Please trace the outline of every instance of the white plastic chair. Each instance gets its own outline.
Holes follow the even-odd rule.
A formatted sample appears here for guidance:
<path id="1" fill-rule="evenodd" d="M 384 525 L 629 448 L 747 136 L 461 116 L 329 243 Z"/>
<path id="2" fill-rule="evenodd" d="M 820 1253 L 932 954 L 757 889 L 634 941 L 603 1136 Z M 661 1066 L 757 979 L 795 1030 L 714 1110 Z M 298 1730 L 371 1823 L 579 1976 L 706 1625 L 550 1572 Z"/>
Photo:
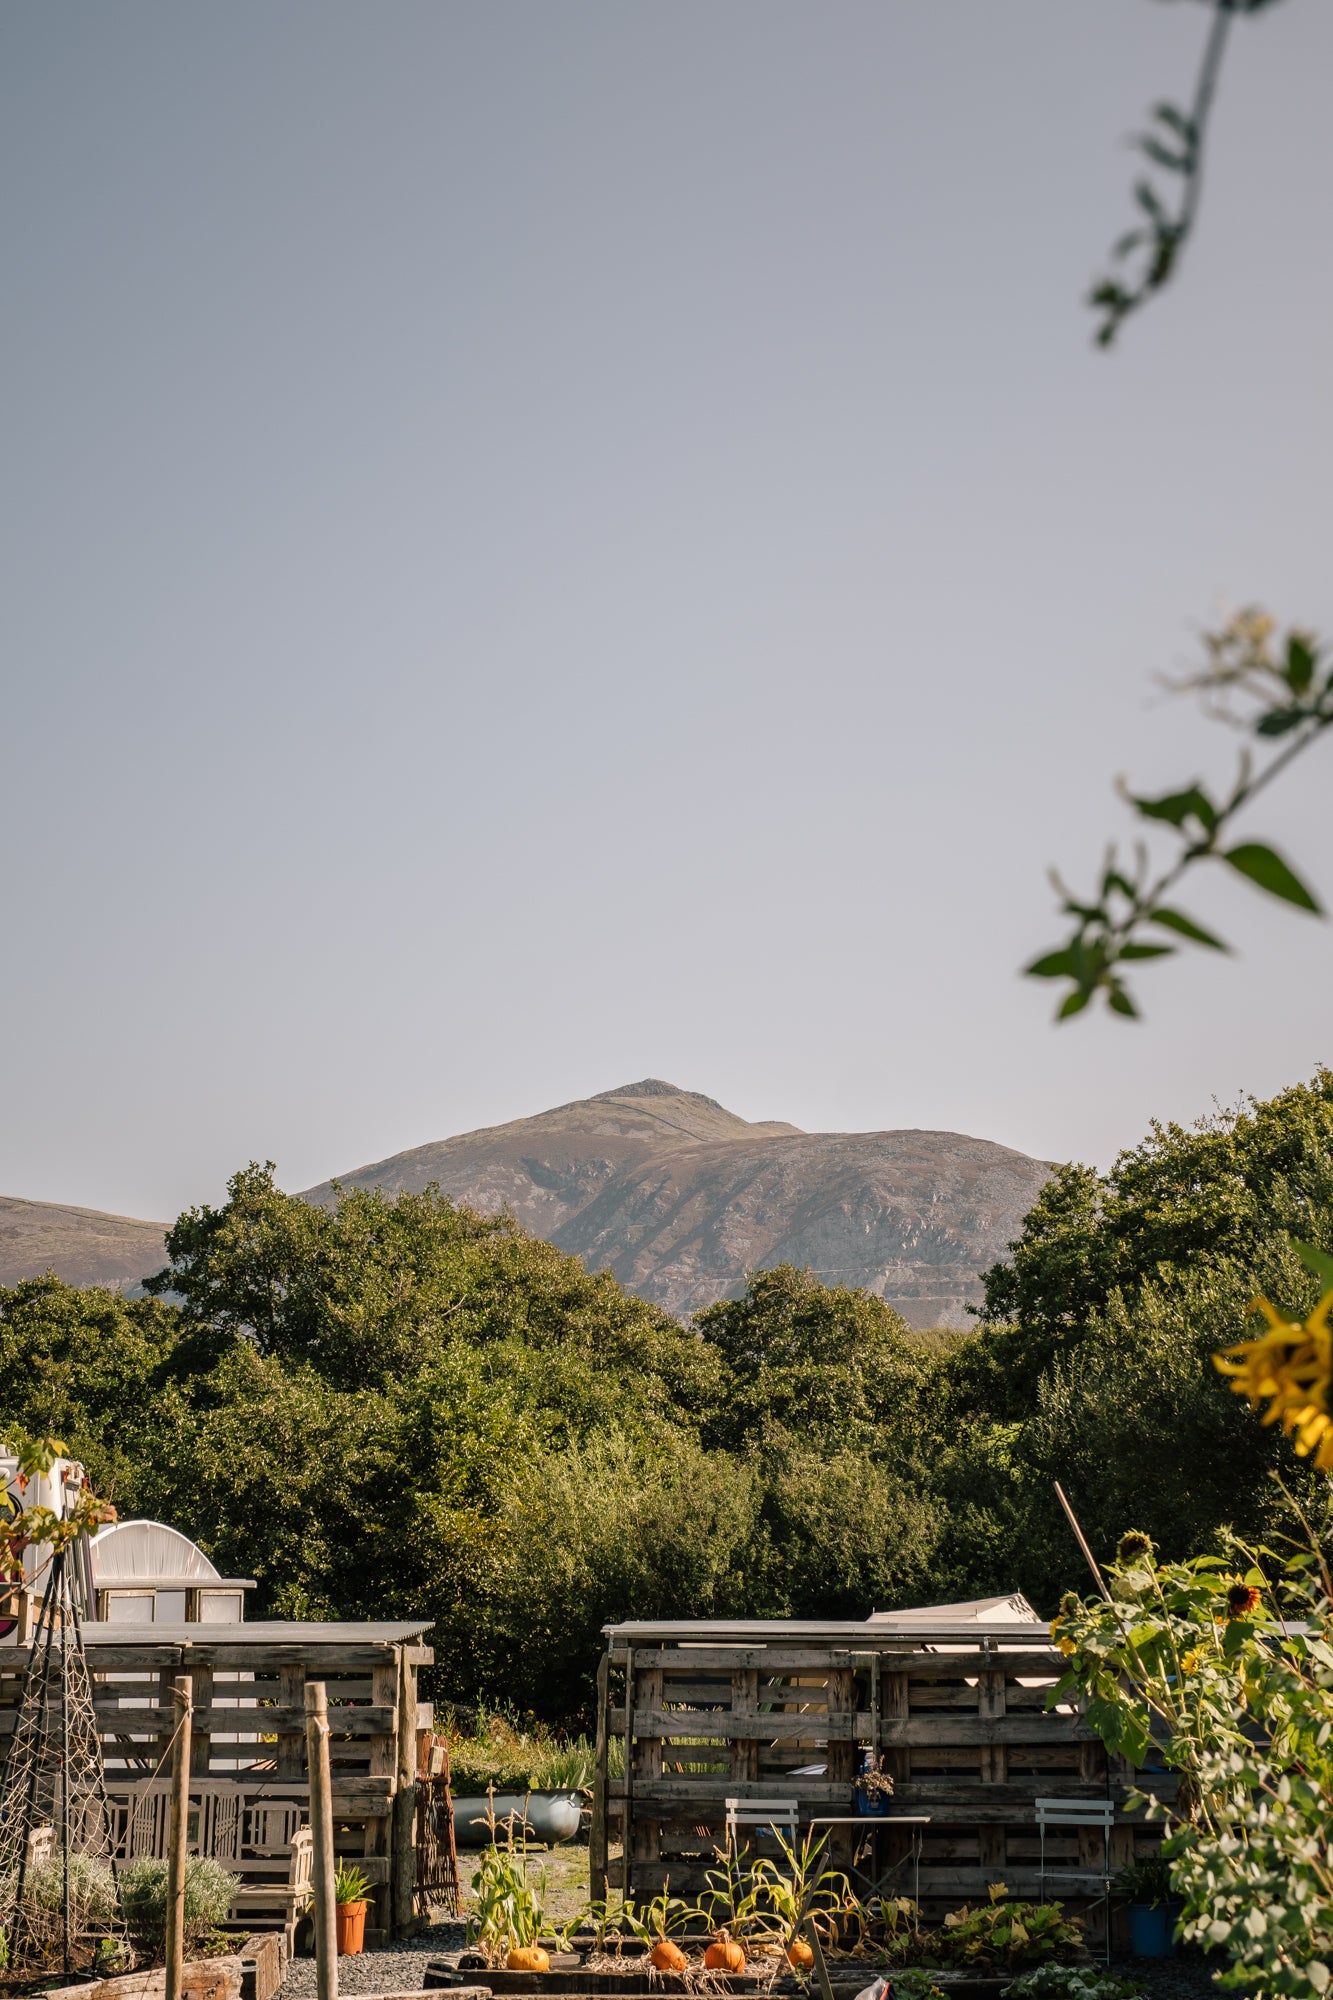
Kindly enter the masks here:
<path id="1" fill-rule="evenodd" d="M 740 1828 L 771 1832 L 781 1831 L 794 1841 L 798 1831 L 799 1801 L 792 1799 L 744 1799 L 727 1797 L 725 1801 L 726 1815 L 726 1831 L 729 1845 Z"/>

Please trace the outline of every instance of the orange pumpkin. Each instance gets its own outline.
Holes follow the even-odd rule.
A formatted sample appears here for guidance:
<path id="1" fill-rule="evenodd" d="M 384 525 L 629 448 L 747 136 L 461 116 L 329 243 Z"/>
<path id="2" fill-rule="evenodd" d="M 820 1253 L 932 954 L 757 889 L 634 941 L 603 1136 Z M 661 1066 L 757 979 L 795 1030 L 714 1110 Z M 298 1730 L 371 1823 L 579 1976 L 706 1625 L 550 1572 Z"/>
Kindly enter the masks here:
<path id="1" fill-rule="evenodd" d="M 722 1970 L 732 1974 L 744 1973 L 747 1959 L 743 1950 L 726 1929 L 718 1930 L 713 1942 L 707 1948 L 704 1955 L 704 1964 L 707 1969 Z"/>
<path id="2" fill-rule="evenodd" d="M 787 1946 L 786 1955 L 789 1964 L 796 1970 L 808 1970 L 814 1965 L 814 1951 L 806 1939 L 798 1936 L 793 1938 Z"/>
<path id="3" fill-rule="evenodd" d="M 680 1973 L 688 1969 L 688 1960 L 683 1950 L 669 1939 L 662 1937 L 655 1942 L 649 1954 L 652 1965 L 660 1971 Z"/>
<path id="4" fill-rule="evenodd" d="M 549 1958 L 545 1949 L 536 1945 L 516 1947 L 510 1951 L 506 1960 L 506 1970 L 545 1973 L 549 1971 Z"/>

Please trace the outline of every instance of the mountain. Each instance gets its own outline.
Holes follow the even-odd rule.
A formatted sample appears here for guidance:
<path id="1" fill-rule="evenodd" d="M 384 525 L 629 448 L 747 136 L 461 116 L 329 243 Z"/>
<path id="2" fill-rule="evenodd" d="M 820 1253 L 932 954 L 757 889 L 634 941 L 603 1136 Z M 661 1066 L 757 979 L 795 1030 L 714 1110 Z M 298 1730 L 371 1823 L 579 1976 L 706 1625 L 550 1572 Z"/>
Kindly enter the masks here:
<path id="1" fill-rule="evenodd" d="M 166 1263 L 164 1241 L 165 1225 L 69 1206 L 0 1196 L 0 1285 L 14 1285 L 24 1278 L 41 1276 L 51 1268 L 70 1284 L 130 1289 Z"/>
<path id="2" fill-rule="evenodd" d="M 748 1123 L 706 1096 L 648 1078 L 529 1118 L 418 1147 L 338 1177 L 341 1187 L 379 1187 L 392 1194 L 437 1184 L 446 1195 L 490 1214 L 506 1208 L 525 1226 L 681 1317 L 743 1289 L 746 1270 L 787 1262 L 809 1267 L 826 1283 L 863 1287 L 881 1296 L 916 1327 L 966 1324 L 966 1305 L 981 1302 L 978 1274 L 1004 1252 L 1049 1172 L 1049 1165 L 986 1140 L 933 1130 L 811 1135 L 779 1121 Z M 326 1204 L 335 1197 L 332 1182 L 305 1191 L 309 1199 Z"/>

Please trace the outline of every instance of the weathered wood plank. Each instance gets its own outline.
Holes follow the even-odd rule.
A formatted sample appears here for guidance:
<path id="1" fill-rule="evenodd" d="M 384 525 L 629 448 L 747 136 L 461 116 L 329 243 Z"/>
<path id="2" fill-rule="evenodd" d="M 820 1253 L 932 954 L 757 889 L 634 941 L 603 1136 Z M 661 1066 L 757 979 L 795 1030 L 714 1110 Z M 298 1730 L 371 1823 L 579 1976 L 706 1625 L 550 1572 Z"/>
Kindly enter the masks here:
<path id="1" fill-rule="evenodd" d="M 303 1708 L 229 1706 L 215 1702 L 197 1705 L 194 1712 L 194 1729 L 210 1735 L 267 1736 L 294 1732 L 296 1719 L 304 1714 Z M 176 1722 L 168 1708 L 127 1707 L 101 1698 L 93 1703 L 99 1724 L 109 1725 L 121 1734 L 145 1738 L 172 1734 Z M 329 1706 L 331 1735 L 358 1738 L 392 1734 L 394 1710 L 373 1706 Z M 0 1716 L 0 1734 L 12 1733 L 13 1718 Z"/>
<path id="2" fill-rule="evenodd" d="M 738 1739 L 770 1742 L 795 1741 L 817 1745 L 844 1745 L 872 1739 L 875 1719 L 867 1712 L 746 1715 L 731 1711 L 635 1709 L 633 1734 L 638 1739 L 729 1743 Z M 1094 1733 L 1077 1714 L 1031 1712 L 990 1716 L 948 1711 L 924 1716 L 880 1716 L 878 1737 L 881 1747 L 1028 1744 L 1036 1746 L 1071 1743 L 1092 1738 Z M 624 1710 L 617 1710 L 612 1719 L 624 1727 Z"/>
<path id="3" fill-rule="evenodd" d="M 693 1674 L 708 1671 L 753 1668 L 767 1675 L 795 1673 L 822 1674 L 853 1668 L 869 1660 L 870 1655 L 848 1649 L 783 1646 L 758 1647 L 741 1645 L 730 1647 L 707 1646 L 635 1648 L 635 1665 Z M 992 1646 L 988 1651 L 979 1646 L 945 1653 L 889 1641 L 876 1650 L 883 1671 L 909 1670 L 945 1679 L 972 1676 L 987 1670 L 1015 1675 L 1059 1678 L 1065 1663 L 1055 1647 L 1009 1649 Z"/>
<path id="4" fill-rule="evenodd" d="M 645 1801 L 653 1805 L 669 1805 L 674 1811 L 697 1810 L 712 1801 L 722 1813 L 724 1797 L 770 1797 L 774 1795 L 773 1779 L 758 1783 L 733 1781 L 726 1769 L 697 1779 L 676 1775 L 654 1779 L 650 1787 L 640 1780 L 634 1782 L 633 1801 L 636 1814 Z M 849 1787 L 819 1779 L 783 1779 L 783 1795 L 798 1797 L 803 1804 L 830 1810 L 849 1805 Z M 607 1780 L 608 1801 L 624 1800 L 627 1780 L 613 1777 Z"/>

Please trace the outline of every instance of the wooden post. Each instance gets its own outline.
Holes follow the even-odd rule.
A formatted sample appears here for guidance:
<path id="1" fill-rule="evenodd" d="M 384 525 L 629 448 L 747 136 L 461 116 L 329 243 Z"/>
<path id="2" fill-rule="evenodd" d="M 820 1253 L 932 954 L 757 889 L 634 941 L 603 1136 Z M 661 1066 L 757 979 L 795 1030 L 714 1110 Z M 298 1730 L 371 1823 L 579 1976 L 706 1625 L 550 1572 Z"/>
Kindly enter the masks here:
<path id="1" fill-rule="evenodd" d="M 338 1977 L 332 1807 L 327 1694 L 324 1683 L 307 1682 L 305 1689 L 306 1733 L 313 1854 L 312 1880 L 316 1950 L 318 2000 L 338 2000 Z"/>
<path id="2" fill-rule="evenodd" d="M 392 1876 L 391 1908 L 394 1933 L 403 1937 L 411 1930 L 415 1897 L 415 1836 L 417 1755 L 416 1746 L 416 1676 L 408 1658 L 408 1646 L 399 1646 L 396 1763 L 396 1783 L 393 1803 L 391 1864 Z"/>
<path id="3" fill-rule="evenodd" d="M 184 1953 L 185 1895 L 188 1852 L 188 1820 L 192 1738 L 193 1684 L 189 1673 L 173 1677 L 173 1702 L 178 1712 L 171 1780 L 165 1949 L 165 2000 L 182 2000 Z"/>
<path id="4" fill-rule="evenodd" d="M 608 1891 L 607 1871 L 608 1857 L 607 1799 L 609 1746 L 608 1690 L 610 1655 L 606 1650 L 599 1663 L 597 1673 L 597 1709 L 593 1793 L 589 1845 L 589 1893 L 591 1901 L 605 1903 Z"/>
<path id="5" fill-rule="evenodd" d="M 632 1899 L 633 1883 L 634 1825 L 633 1821 L 635 1764 L 634 1749 L 635 1654 L 631 1644 L 627 1649 L 625 1659 L 624 1696 L 625 1707 L 623 1804 L 622 1811 L 622 1858 L 621 1887 L 622 1897 L 626 1902 Z"/>

